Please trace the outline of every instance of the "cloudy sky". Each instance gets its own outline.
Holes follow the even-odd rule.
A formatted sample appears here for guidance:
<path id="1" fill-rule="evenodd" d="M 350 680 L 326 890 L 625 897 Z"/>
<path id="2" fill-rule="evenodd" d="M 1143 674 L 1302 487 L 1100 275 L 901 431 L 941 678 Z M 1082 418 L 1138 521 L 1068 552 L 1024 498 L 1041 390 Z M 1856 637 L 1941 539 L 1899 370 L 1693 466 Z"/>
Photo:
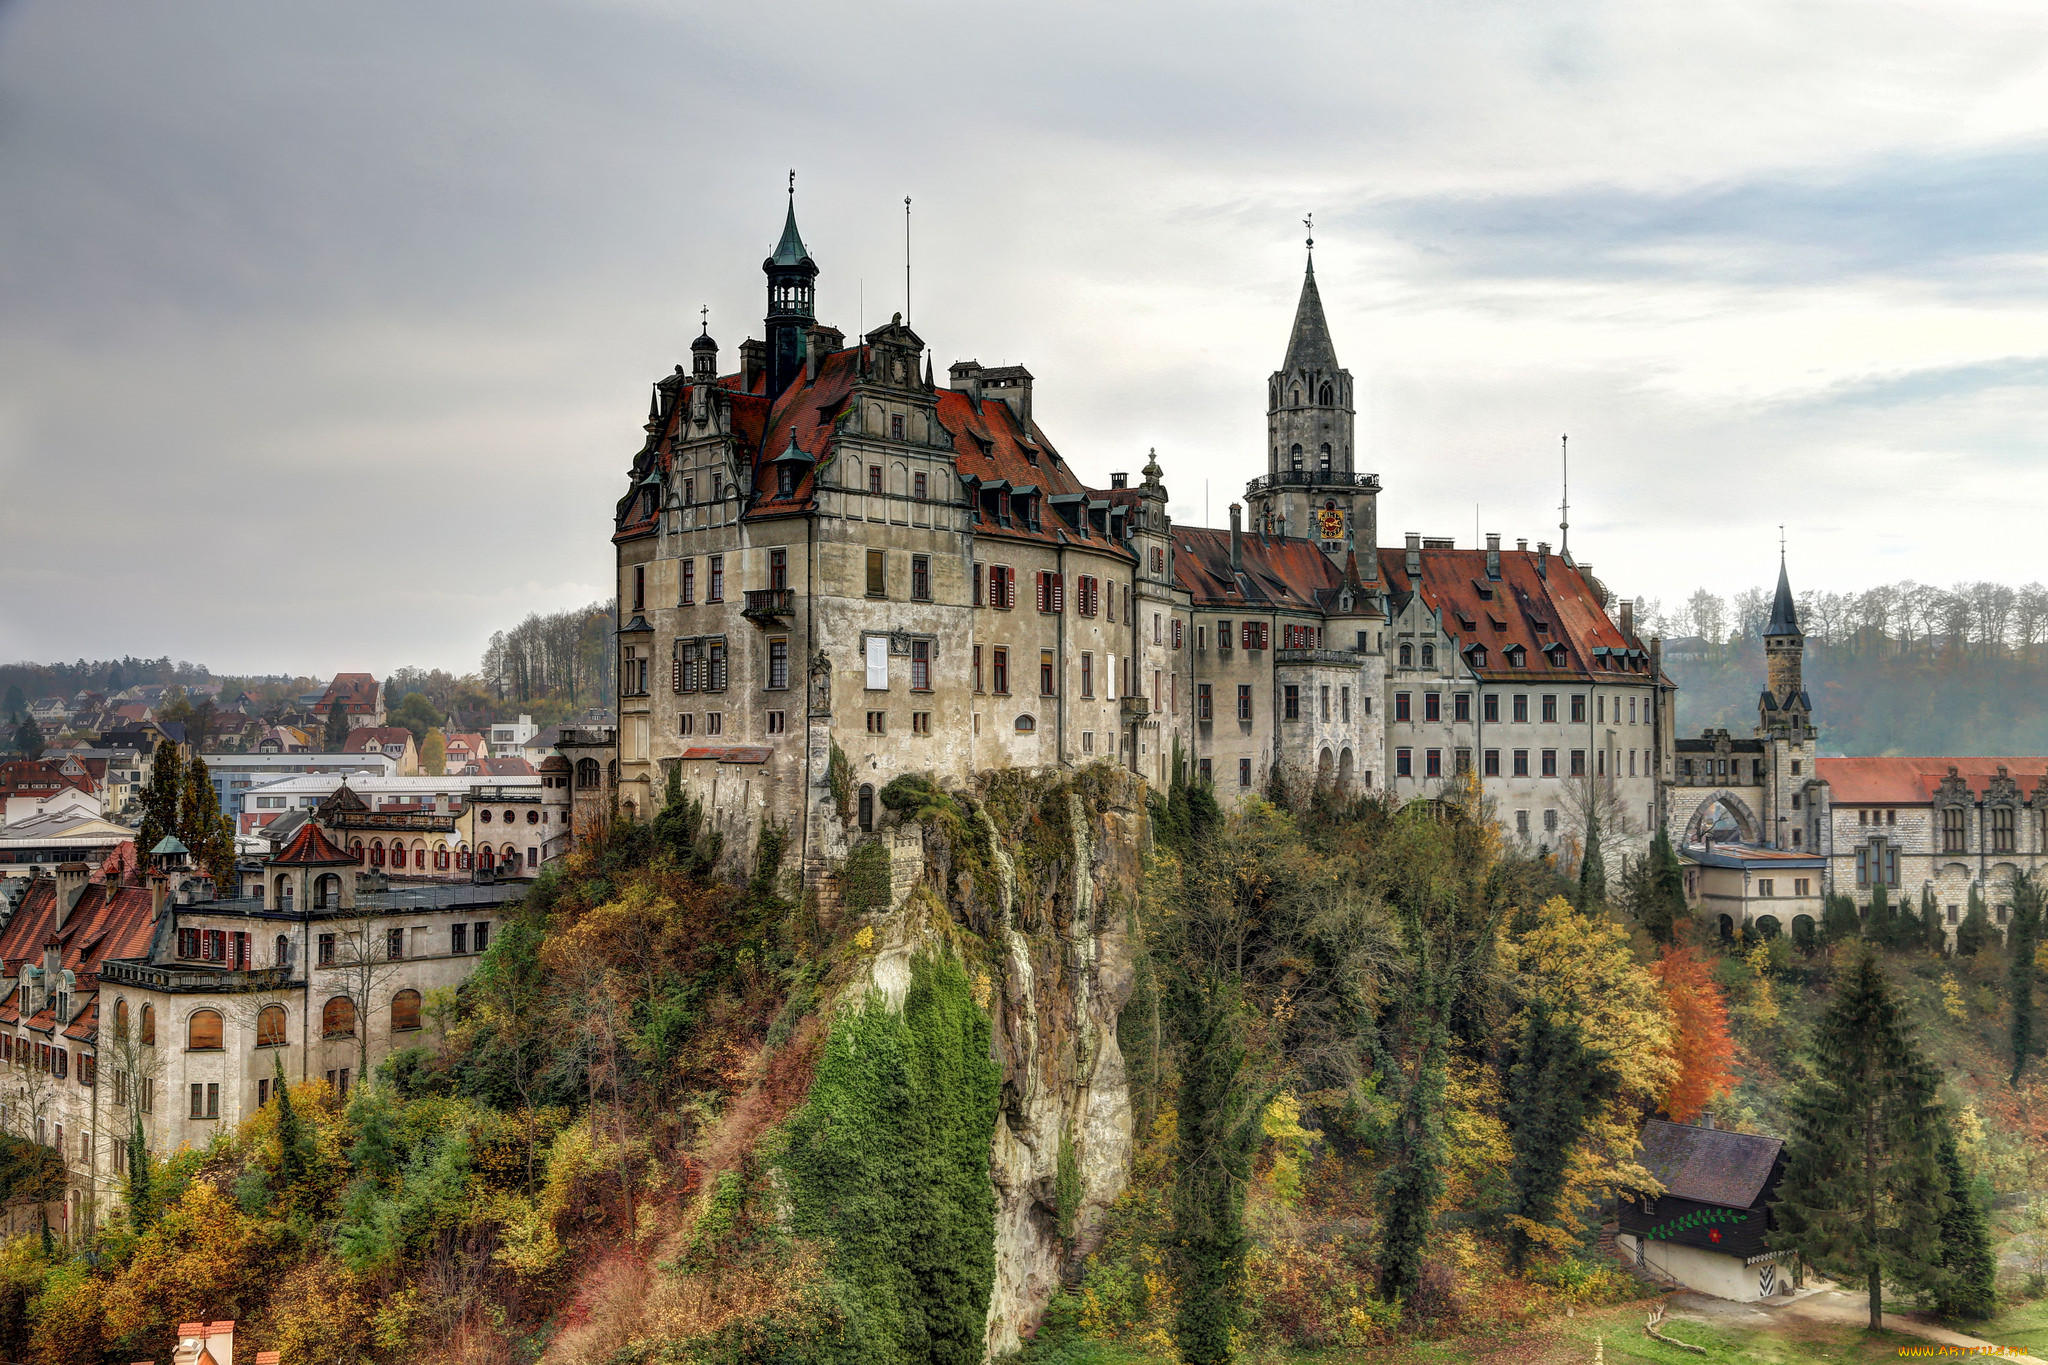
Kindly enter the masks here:
<path id="1" fill-rule="evenodd" d="M 1382 534 L 1555 536 L 1559 433 L 1572 435 L 1573 546 L 1618 593 L 1675 600 L 1702 583 L 1728 593 L 1769 577 L 1783 521 L 1799 586 L 1848 589 L 1883 580 L 2036 579 L 2048 487 L 2048 8 L 2030 3 L 1386 4 L 701 5 L 664 0 L 288 3 L 0 0 L 0 658 L 171 654 L 224 671 L 473 666 L 491 630 L 609 592 L 608 515 L 641 434 L 649 382 L 683 360 L 703 304 L 727 353 L 761 326 L 762 276 L 792 166 L 824 316 L 851 332 L 902 307 L 902 198 L 915 197 L 915 324 L 939 356 L 1029 365 L 1041 424 L 1087 478 L 1139 467 L 1156 446 L 1180 518 L 1217 520 L 1263 462 L 1263 379 L 1279 362 L 1299 282 L 1303 214 L 1315 212 L 1318 271 L 1341 359 L 1359 379 L 1363 461 L 1383 476 Z"/>

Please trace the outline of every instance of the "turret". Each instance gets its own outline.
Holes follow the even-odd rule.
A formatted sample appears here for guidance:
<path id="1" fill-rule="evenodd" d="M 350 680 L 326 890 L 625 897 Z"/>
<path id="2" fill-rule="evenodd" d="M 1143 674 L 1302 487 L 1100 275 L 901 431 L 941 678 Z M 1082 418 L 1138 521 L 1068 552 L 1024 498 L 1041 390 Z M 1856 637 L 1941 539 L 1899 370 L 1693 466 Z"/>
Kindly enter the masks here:
<path id="1" fill-rule="evenodd" d="M 768 309 L 765 325 L 769 397 L 779 397 L 804 369 L 806 335 L 815 317 L 814 285 L 818 270 L 802 240 L 793 216 L 793 179 L 784 229 L 773 254 L 762 263 L 768 289 Z"/>

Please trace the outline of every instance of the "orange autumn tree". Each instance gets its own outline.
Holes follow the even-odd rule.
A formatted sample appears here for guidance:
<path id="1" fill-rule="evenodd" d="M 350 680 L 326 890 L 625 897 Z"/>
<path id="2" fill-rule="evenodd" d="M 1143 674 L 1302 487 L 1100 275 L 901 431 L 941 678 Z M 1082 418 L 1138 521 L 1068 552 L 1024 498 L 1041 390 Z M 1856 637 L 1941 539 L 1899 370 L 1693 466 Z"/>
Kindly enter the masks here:
<path id="1" fill-rule="evenodd" d="M 1734 1045 L 1729 1030 L 1725 995 L 1711 977 L 1710 968 L 1688 947 L 1668 948 L 1651 969 L 1663 992 L 1674 1023 L 1674 1049 L 1678 1065 L 1675 1079 L 1660 1102 L 1670 1120 L 1686 1124 L 1698 1116 L 1715 1098 L 1731 1091 L 1735 1079 L 1732 1068 Z"/>

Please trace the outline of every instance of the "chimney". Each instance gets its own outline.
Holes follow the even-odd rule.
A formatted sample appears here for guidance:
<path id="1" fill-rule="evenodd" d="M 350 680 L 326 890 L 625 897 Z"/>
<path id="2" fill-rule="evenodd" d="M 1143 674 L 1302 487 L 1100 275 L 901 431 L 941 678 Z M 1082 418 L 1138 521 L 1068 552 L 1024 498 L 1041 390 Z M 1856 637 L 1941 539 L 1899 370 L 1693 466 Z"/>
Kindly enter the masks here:
<path id="1" fill-rule="evenodd" d="M 1619 613 L 1619 628 L 1624 637 L 1630 639 L 1634 638 L 1634 600 L 1624 599 L 1618 603 Z"/>
<path id="2" fill-rule="evenodd" d="M 1550 548 L 1549 542 L 1540 540 L 1537 544 L 1537 571 L 1539 575 L 1547 579 L 1547 564 Z"/>
<path id="3" fill-rule="evenodd" d="M 80 862 L 71 862 L 58 865 L 55 872 L 55 892 L 56 926 L 61 930 L 68 920 L 88 881 L 89 869 L 87 864 Z"/>
<path id="4" fill-rule="evenodd" d="M 766 373 L 766 344 L 759 340 L 750 338 L 742 343 L 739 349 L 741 364 L 742 387 L 744 391 L 752 392 L 755 382 Z"/>
<path id="5" fill-rule="evenodd" d="M 949 387 L 953 390 L 967 393 L 973 401 L 979 402 L 981 395 L 981 382 L 982 368 L 978 360 L 965 360 L 956 362 L 949 366 Z"/>
<path id="6" fill-rule="evenodd" d="M 1524 538 L 1518 538 L 1516 547 L 1518 553 L 1526 553 L 1528 549 L 1528 541 Z"/>
<path id="7" fill-rule="evenodd" d="M 1111 474 L 1111 490 L 1123 490 L 1128 488 L 1128 472 L 1117 472 Z"/>
<path id="8" fill-rule="evenodd" d="M 1405 563 L 1406 573 L 1412 578 L 1419 577 L 1421 570 L 1421 538 L 1420 533 L 1406 533 L 1406 556 Z"/>
<path id="9" fill-rule="evenodd" d="M 1486 568 L 1488 579 L 1499 580 L 1501 576 L 1500 553 L 1500 535 L 1489 533 L 1486 537 Z"/>
<path id="10" fill-rule="evenodd" d="M 173 1365 L 196 1365 L 203 1355 L 208 1356 L 218 1365 L 233 1365 L 233 1336 L 235 1324 L 231 1319 L 209 1323 L 184 1323 L 179 1326 L 173 1353 Z"/>
<path id="11" fill-rule="evenodd" d="M 151 872 L 148 878 L 150 897 L 152 923 L 160 918 L 167 899 L 169 880 L 168 875 L 160 872 Z"/>
<path id="12" fill-rule="evenodd" d="M 1230 565 L 1233 573 L 1241 572 L 1242 558 L 1241 548 L 1242 536 L 1241 505 L 1233 501 L 1229 508 L 1230 528 Z"/>

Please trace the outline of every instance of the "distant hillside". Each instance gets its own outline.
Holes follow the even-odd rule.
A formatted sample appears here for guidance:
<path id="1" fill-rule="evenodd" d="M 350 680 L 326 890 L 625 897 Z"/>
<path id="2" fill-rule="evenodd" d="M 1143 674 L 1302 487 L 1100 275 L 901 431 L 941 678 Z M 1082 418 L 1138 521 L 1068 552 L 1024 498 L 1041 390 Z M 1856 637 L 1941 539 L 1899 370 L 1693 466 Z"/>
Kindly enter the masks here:
<path id="1" fill-rule="evenodd" d="M 2048 665 L 2007 651 L 1956 650 L 1939 643 L 1918 642 L 1902 653 L 1890 642 L 1875 651 L 1808 641 L 1804 671 L 1824 752 L 1851 755 L 1983 755 L 2048 753 Z M 1688 738 L 1709 727 L 1724 727 L 1737 736 L 1750 734 L 1765 673 L 1761 642 L 1752 638 L 1722 648 L 1718 658 L 1666 661 L 1666 670 L 1679 685 L 1676 734 Z"/>

